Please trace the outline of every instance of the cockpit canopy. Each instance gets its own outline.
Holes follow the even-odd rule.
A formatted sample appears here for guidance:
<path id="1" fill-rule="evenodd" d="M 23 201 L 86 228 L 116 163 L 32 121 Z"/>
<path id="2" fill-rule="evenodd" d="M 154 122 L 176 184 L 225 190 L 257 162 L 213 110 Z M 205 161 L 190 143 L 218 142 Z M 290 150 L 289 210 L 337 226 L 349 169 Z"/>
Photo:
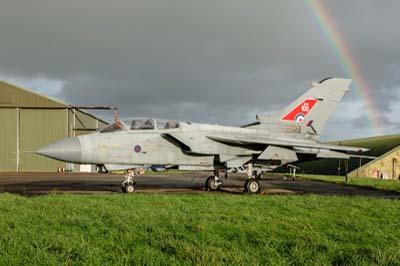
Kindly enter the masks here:
<path id="1" fill-rule="evenodd" d="M 172 129 L 179 128 L 179 122 L 174 120 L 170 120 L 150 118 L 134 118 L 132 119 L 125 119 L 117 122 L 103 129 L 100 133 L 106 133 L 120 131 L 132 131 L 141 130 Z"/>

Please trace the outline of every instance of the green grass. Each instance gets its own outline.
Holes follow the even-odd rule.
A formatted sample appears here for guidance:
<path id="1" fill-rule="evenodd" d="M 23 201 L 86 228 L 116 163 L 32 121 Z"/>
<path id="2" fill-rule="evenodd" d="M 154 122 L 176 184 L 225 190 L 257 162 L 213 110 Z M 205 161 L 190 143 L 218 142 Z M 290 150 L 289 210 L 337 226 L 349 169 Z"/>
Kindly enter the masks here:
<path id="1" fill-rule="evenodd" d="M 322 181 L 333 183 L 351 185 L 361 187 L 370 188 L 383 191 L 398 192 L 400 193 L 400 180 L 388 180 L 372 178 L 357 178 L 349 177 L 346 184 L 344 176 L 339 176 L 317 175 L 310 175 L 301 174 L 295 176 L 302 179 Z"/>
<path id="2" fill-rule="evenodd" d="M 330 144 L 349 146 L 362 147 L 371 149 L 370 151 L 360 154 L 363 155 L 378 157 L 400 145 L 400 135 L 390 135 L 388 136 L 383 136 L 351 140 L 340 141 L 330 142 Z M 317 160 L 308 162 L 299 163 L 295 164 L 300 167 L 300 172 L 308 174 L 318 174 L 337 175 L 338 173 L 339 159 L 321 159 Z M 359 158 L 353 158 L 349 160 L 349 172 L 359 167 Z M 342 160 L 341 165 L 341 174 L 344 175 L 345 173 L 345 168 Z M 362 159 L 362 163 L 364 164 L 371 160 L 366 159 Z M 282 169 L 277 169 L 277 171 L 284 171 L 284 169 L 280 168 Z"/>
<path id="3" fill-rule="evenodd" d="M 65 195 L 61 194 L 29 198 L 7 194 L 0 194 L 0 265 L 226 265 L 400 265 L 400 201 L 357 197 L 307 196 L 255 196 L 218 194 L 163 194 Z"/>

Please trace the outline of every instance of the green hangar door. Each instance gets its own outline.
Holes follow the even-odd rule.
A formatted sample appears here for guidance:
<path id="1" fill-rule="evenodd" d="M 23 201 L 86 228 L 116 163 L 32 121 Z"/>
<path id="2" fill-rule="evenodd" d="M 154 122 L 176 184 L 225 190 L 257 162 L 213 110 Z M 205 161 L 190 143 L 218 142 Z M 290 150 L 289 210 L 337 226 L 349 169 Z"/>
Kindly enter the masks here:
<path id="1" fill-rule="evenodd" d="M 60 109 L 45 110 L 25 109 L 21 109 L 19 119 L 19 151 L 20 149 L 19 171 L 32 171 L 33 168 L 36 171 L 57 171 L 57 168 L 65 167 L 65 163 L 40 156 L 33 152 L 38 149 L 51 143 L 64 138 L 68 136 L 66 120 L 66 110 Z"/>
<path id="2" fill-rule="evenodd" d="M 17 171 L 17 152 L 16 154 L 17 146 L 17 109 L 2 109 L 0 113 L 1 128 L 0 133 L 0 167 L 1 171 Z"/>

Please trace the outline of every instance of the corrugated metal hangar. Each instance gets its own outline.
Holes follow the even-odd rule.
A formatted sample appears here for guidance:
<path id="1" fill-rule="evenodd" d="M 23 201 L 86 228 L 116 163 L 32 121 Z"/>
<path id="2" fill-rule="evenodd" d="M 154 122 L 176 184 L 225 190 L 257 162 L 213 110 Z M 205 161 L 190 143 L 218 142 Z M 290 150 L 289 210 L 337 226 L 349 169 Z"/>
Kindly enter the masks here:
<path id="1" fill-rule="evenodd" d="M 385 179 L 400 179 L 400 146 L 398 146 L 374 160 L 373 160 L 349 173 L 349 177 L 369 177 Z"/>
<path id="2" fill-rule="evenodd" d="M 108 123 L 92 115 L 53 99 L 13 85 L 6 82 L 0 81 L 0 119 L 2 126 L 0 133 L 0 171 L 34 171 L 53 172 L 60 168 L 70 169 L 72 166 L 65 163 L 40 156 L 33 152 L 39 148 L 61 139 L 77 135 L 89 133 L 104 128 Z"/>

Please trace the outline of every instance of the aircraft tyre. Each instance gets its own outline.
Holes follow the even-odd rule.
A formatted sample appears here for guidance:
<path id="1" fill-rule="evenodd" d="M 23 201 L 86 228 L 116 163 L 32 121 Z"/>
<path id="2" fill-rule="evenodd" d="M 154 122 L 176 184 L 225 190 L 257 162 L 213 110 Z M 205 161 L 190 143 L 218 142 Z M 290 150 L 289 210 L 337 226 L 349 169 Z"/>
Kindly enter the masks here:
<path id="1" fill-rule="evenodd" d="M 253 178 L 246 181 L 244 187 L 246 193 L 253 194 L 259 194 L 261 192 L 261 188 L 259 182 L 255 179 Z"/>
<path id="2" fill-rule="evenodd" d="M 126 193 L 126 186 L 123 184 L 121 187 L 121 191 L 124 193 Z"/>
<path id="3" fill-rule="evenodd" d="M 205 186 L 207 191 L 215 191 L 219 190 L 222 184 L 223 183 L 216 178 L 217 177 L 211 176 L 207 178 Z"/>
<path id="4" fill-rule="evenodd" d="M 126 185 L 125 190 L 126 193 L 133 193 L 135 192 L 135 188 L 133 184 L 131 183 L 130 183 Z"/>

